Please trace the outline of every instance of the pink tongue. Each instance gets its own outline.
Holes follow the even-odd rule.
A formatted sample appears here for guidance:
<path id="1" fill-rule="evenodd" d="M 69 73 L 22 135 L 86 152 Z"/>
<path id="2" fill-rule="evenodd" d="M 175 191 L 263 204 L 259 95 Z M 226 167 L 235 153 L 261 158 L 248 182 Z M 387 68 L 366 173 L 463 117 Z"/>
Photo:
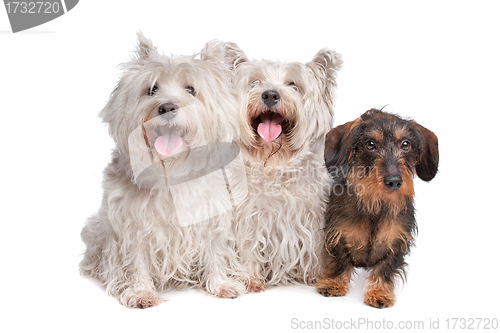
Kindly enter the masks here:
<path id="1" fill-rule="evenodd" d="M 281 134 L 282 128 L 279 122 L 283 119 L 282 116 L 277 113 L 266 113 L 261 115 L 262 122 L 258 125 L 257 131 L 262 138 L 267 142 L 273 141 Z"/>
<path id="2" fill-rule="evenodd" d="M 154 146 L 156 150 L 159 154 L 164 156 L 168 156 L 174 153 L 181 147 L 183 142 L 180 136 L 180 131 L 172 128 L 169 128 L 165 134 L 159 137 L 155 141 Z"/>

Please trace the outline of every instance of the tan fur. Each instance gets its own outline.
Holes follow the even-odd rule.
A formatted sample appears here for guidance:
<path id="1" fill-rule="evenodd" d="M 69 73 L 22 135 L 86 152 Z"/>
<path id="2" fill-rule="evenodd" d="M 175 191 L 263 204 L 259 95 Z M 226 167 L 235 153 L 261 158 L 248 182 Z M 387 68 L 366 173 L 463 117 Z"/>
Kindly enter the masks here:
<path id="1" fill-rule="evenodd" d="M 325 238 L 325 242 L 328 247 L 337 245 L 342 237 L 345 241 L 347 247 L 356 249 L 360 249 L 369 245 L 371 236 L 371 231 L 369 227 L 369 220 L 360 220 L 354 221 L 350 220 L 349 223 L 346 223 L 340 226 L 340 228 L 333 233 L 327 233 Z"/>
<path id="2" fill-rule="evenodd" d="M 373 246 L 376 247 L 388 248 L 394 253 L 393 245 L 396 244 L 397 240 L 402 240 L 404 243 L 407 250 L 412 244 L 413 239 L 411 235 L 407 232 L 406 232 L 398 221 L 393 219 L 389 219 L 384 221 L 379 225 L 377 233 L 375 236 L 375 238 Z"/>
<path id="3" fill-rule="evenodd" d="M 402 175 L 403 183 L 401 187 L 398 191 L 390 191 L 386 189 L 384 184 L 383 167 L 381 159 L 376 161 L 373 169 L 370 170 L 368 176 L 365 172 L 360 172 L 354 168 L 349 172 L 348 178 L 348 182 L 351 187 L 356 190 L 358 200 L 363 207 L 367 209 L 367 212 L 373 215 L 378 215 L 383 207 L 388 207 L 394 217 L 406 208 L 405 199 L 414 197 L 413 180 L 413 171 L 407 169 L 404 164 L 404 160 L 400 159 L 399 165 Z"/>
<path id="4" fill-rule="evenodd" d="M 378 308 L 385 308 L 390 307 L 394 305 L 396 301 L 396 297 L 394 294 L 394 288 L 392 284 L 384 281 L 380 278 L 376 276 L 372 274 L 365 284 L 364 300 L 365 304 Z"/>
<path id="5" fill-rule="evenodd" d="M 319 293 L 325 296 L 345 296 L 350 288 L 351 276 L 355 268 L 351 267 L 350 268 L 334 279 L 330 278 L 326 275 L 315 285 Z"/>

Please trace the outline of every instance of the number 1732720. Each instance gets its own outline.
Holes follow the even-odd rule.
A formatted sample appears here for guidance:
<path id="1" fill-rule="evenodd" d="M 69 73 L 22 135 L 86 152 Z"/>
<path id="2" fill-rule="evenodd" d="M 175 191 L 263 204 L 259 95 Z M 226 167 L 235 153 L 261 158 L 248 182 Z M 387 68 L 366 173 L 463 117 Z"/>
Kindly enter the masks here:
<path id="1" fill-rule="evenodd" d="M 498 329 L 499 326 L 497 318 L 449 318 L 445 320 L 447 329 L 469 329 L 467 330 L 474 329 Z"/>
<path id="2" fill-rule="evenodd" d="M 51 1 L 39 2 L 17 2 L 11 1 L 13 2 L 6 2 L 5 4 L 8 14 L 14 13 L 29 14 L 37 14 L 41 13 L 50 14 L 55 14 L 60 12 L 61 7 L 58 1 L 54 1 L 50 2 Z"/>

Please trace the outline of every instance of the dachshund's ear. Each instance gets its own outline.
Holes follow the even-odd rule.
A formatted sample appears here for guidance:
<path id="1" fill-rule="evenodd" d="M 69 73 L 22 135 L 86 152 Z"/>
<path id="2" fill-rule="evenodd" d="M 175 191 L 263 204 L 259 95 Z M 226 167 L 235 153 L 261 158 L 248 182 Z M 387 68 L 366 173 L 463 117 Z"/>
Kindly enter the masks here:
<path id="1" fill-rule="evenodd" d="M 431 131 L 415 122 L 412 122 L 416 129 L 420 140 L 420 154 L 419 159 L 416 166 L 415 166 L 418 177 L 425 181 L 429 181 L 434 178 L 438 170 L 439 157 L 438 144 L 438 139 L 436 135 Z"/>
<path id="2" fill-rule="evenodd" d="M 339 178 L 347 173 L 349 168 L 349 162 L 351 161 L 353 152 L 352 150 L 353 140 L 353 130 L 361 121 L 360 117 L 355 120 L 336 127 L 329 131 L 326 136 L 325 143 L 325 150 L 324 152 L 325 164 L 331 176 L 335 179 Z"/>

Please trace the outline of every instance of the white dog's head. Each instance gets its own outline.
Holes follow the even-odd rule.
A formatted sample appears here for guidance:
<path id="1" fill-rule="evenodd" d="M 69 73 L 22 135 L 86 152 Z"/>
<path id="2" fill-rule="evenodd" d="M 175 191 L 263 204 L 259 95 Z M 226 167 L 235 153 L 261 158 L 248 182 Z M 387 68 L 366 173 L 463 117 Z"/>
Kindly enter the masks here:
<path id="1" fill-rule="evenodd" d="M 331 129 L 333 122 L 333 108 L 337 73 L 343 63 L 340 55 L 334 51 L 323 49 L 316 54 L 311 62 L 304 64 L 295 62 L 289 63 L 278 63 L 266 61 L 249 61 L 241 49 L 234 43 L 226 43 L 226 61 L 230 64 L 236 78 L 235 85 L 240 103 L 239 122 L 240 122 L 242 147 L 251 158 L 271 166 L 284 165 L 294 156 L 303 151 L 309 151 L 314 144 L 324 142 L 325 134 Z"/>
<path id="2" fill-rule="evenodd" d="M 139 33 L 136 53 L 132 60 L 123 65 L 123 74 L 109 101 L 100 114 L 104 122 L 109 125 L 109 131 L 116 143 L 120 154 L 129 154 L 135 176 L 151 164 L 159 164 L 170 173 L 183 172 L 196 169 L 195 165 L 185 165 L 187 160 L 197 163 L 194 158 L 189 159 L 189 155 L 193 148 L 205 146 L 212 142 L 232 142 L 239 132 L 236 112 L 237 106 L 230 82 L 231 73 L 224 61 L 224 44 L 215 41 L 207 43 L 200 55 L 168 57 L 159 53 L 150 40 Z"/>

